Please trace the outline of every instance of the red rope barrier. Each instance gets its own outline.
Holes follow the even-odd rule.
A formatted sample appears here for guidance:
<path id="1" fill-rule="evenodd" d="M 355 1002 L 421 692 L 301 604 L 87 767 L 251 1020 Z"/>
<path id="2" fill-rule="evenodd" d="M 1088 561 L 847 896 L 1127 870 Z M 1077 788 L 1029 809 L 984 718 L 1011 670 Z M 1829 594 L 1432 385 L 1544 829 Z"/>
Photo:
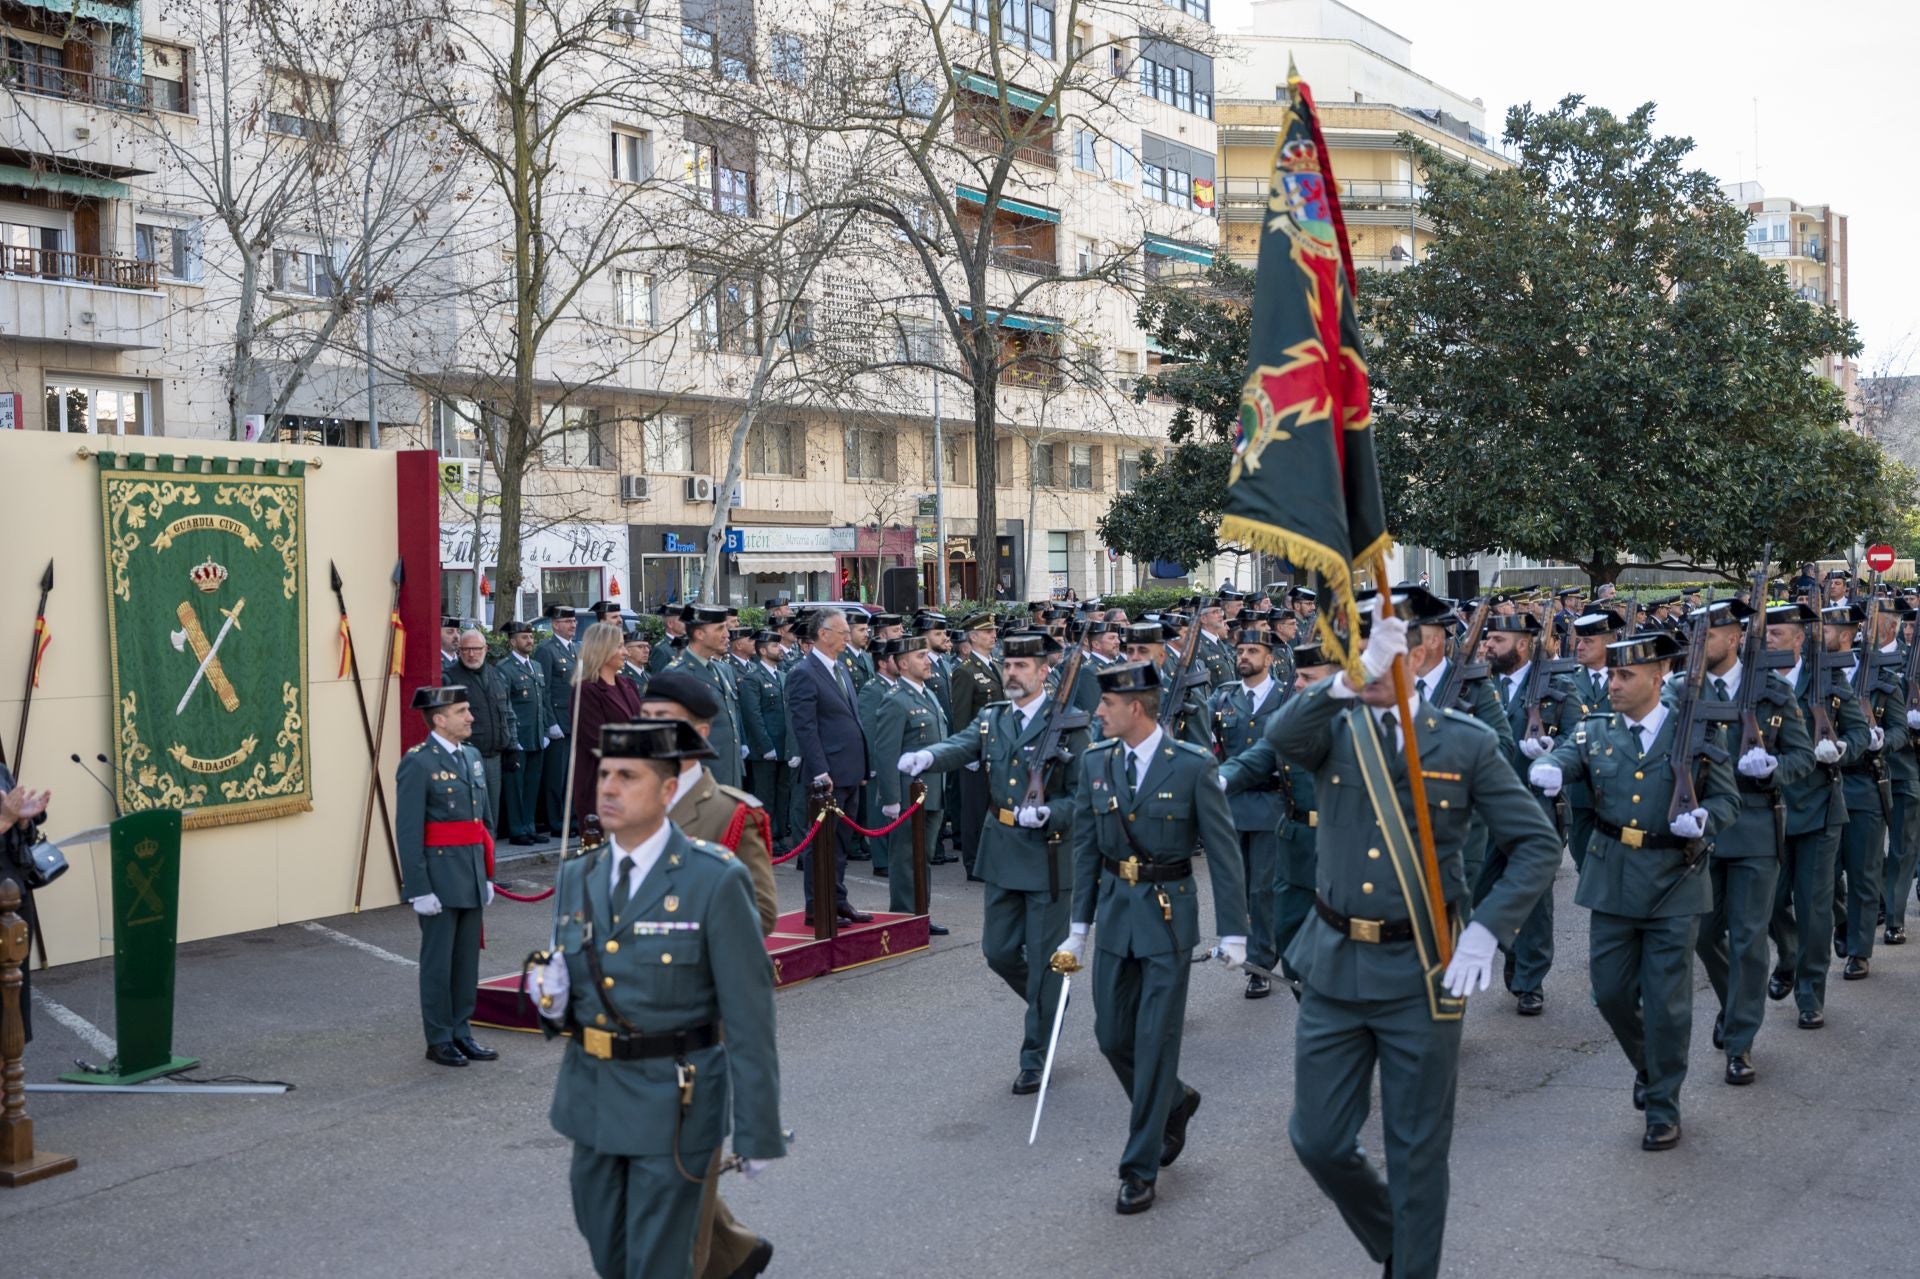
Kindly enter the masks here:
<path id="1" fill-rule="evenodd" d="M 877 830 L 871 830 L 861 827 L 843 812 L 841 818 L 843 824 L 859 834 L 871 838 L 883 837 L 893 832 L 910 819 L 924 805 L 924 799 L 910 806 L 889 824 Z"/>
<path id="2" fill-rule="evenodd" d="M 821 811 L 815 818 L 806 836 L 784 854 L 770 858 L 770 865 L 781 865 L 795 858 L 809 847 L 829 811 L 839 811 L 830 807 Z"/>
<path id="3" fill-rule="evenodd" d="M 535 903 L 545 900 L 553 895 L 555 889 L 551 886 L 536 894 L 526 895 L 516 893 L 505 889 L 496 884 L 494 887 L 496 895 L 512 901 L 527 903 Z"/>

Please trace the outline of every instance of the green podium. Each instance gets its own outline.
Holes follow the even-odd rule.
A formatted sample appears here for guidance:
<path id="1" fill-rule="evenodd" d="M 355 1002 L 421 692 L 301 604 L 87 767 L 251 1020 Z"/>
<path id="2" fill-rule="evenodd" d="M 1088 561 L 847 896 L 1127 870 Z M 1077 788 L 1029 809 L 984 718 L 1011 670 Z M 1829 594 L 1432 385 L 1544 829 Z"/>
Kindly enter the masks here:
<path id="1" fill-rule="evenodd" d="M 182 816 L 177 809 L 153 809 L 118 817 L 110 826 L 112 893 L 115 946 L 114 961 L 116 1057 L 102 1072 L 82 1071 L 60 1075 L 62 1082 L 125 1086 L 194 1068 L 199 1060 L 173 1056 L 172 1047 Z"/>

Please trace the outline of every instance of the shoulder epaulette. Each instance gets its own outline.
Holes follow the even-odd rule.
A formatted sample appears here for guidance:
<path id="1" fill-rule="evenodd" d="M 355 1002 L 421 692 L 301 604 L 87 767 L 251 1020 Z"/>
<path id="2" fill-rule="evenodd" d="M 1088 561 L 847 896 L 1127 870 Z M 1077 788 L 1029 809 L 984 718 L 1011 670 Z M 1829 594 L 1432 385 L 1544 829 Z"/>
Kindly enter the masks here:
<path id="1" fill-rule="evenodd" d="M 1176 740 L 1173 745 L 1186 752 L 1213 762 L 1215 758 L 1211 751 L 1185 740 Z"/>
<path id="2" fill-rule="evenodd" d="M 998 708 L 1008 707 L 1012 705 L 1010 699 L 1002 699 L 985 703 L 981 708 L 982 711 Z"/>
<path id="3" fill-rule="evenodd" d="M 725 785 L 716 783 L 716 790 L 726 797 L 738 803 L 742 803 L 755 808 L 764 806 L 757 796 L 743 790 Z"/>
<path id="4" fill-rule="evenodd" d="M 410 755 L 420 751 L 428 744 L 425 740 L 406 750 L 406 754 Z"/>
<path id="5" fill-rule="evenodd" d="M 1086 749 L 1090 752 L 1112 748 L 1120 743 L 1120 738 L 1104 738 L 1100 740 L 1090 743 Z"/>
<path id="6" fill-rule="evenodd" d="M 689 836 L 688 841 L 692 847 L 721 861 L 733 861 L 735 854 L 721 845 Z"/>
<path id="7" fill-rule="evenodd" d="M 1452 708 L 1440 711 L 1441 718 L 1447 722 L 1468 725 L 1497 738 L 1498 734 L 1492 727 L 1471 713 Z"/>

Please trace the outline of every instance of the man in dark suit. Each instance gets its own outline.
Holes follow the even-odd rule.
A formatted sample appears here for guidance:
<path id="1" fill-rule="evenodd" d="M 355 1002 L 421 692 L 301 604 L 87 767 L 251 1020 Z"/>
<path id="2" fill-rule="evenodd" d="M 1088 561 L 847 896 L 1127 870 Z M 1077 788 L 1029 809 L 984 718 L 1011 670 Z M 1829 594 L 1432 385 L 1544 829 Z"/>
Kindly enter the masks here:
<path id="1" fill-rule="evenodd" d="M 846 616 L 837 610 L 823 609 L 813 614 L 810 655 L 796 663 L 788 675 L 786 690 L 787 716 L 796 737 L 801 764 L 793 784 L 808 787 L 821 780 L 831 781 L 836 804 L 843 812 L 859 813 L 857 798 L 870 773 L 867 745 L 857 710 L 857 693 L 842 661 L 852 633 Z M 851 907 L 845 888 L 845 845 L 836 848 L 834 909 L 842 920 L 867 923 L 872 917 Z M 810 923 L 814 908 L 811 866 L 803 866 L 807 916 Z M 815 852 L 811 849 L 803 857 L 809 861 Z"/>

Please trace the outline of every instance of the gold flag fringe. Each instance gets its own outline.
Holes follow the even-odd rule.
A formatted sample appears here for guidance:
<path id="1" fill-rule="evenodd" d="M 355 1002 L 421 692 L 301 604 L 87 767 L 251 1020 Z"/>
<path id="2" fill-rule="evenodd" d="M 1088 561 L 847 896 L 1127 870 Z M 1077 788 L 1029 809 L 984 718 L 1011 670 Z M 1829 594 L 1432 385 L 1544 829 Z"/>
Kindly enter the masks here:
<path id="1" fill-rule="evenodd" d="M 1351 567 L 1346 559 L 1327 546 L 1278 527 L 1240 515 L 1223 515 L 1218 535 L 1220 540 L 1239 542 L 1286 559 L 1317 574 L 1332 597 L 1332 607 L 1316 607 L 1316 629 L 1325 650 L 1336 659 L 1334 663 L 1352 675 L 1357 683 L 1365 678 L 1360 663 L 1359 610 L 1354 591 Z M 1346 623 L 1346 639 L 1342 638 L 1334 626 L 1335 614 Z"/>
<path id="2" fill-rule="evenodd" d="M 309 797 L 242 806 L 199 811 L 185 817 L 183 821 L 183 830 L 211 828 L 273 819 L 313 810 L 313 805 Z"/>

